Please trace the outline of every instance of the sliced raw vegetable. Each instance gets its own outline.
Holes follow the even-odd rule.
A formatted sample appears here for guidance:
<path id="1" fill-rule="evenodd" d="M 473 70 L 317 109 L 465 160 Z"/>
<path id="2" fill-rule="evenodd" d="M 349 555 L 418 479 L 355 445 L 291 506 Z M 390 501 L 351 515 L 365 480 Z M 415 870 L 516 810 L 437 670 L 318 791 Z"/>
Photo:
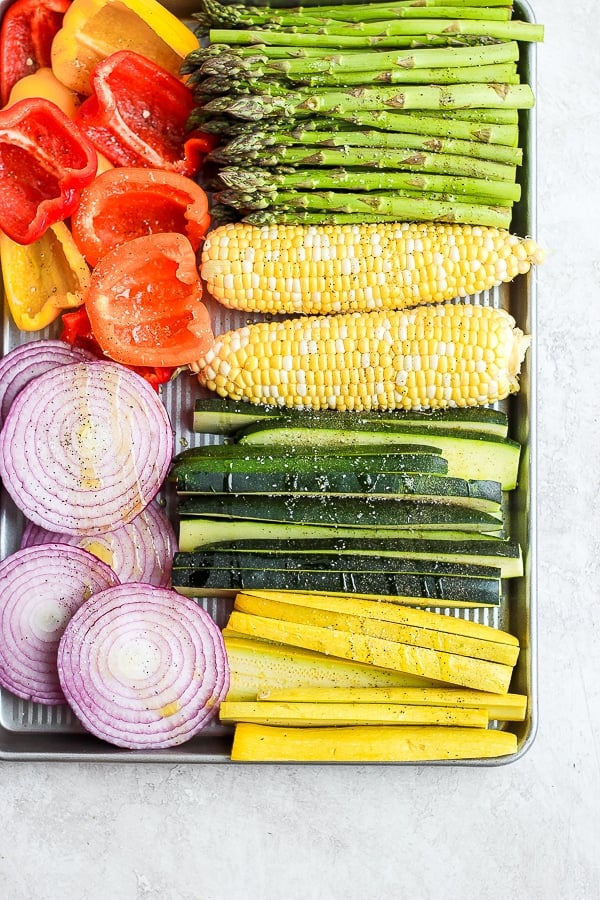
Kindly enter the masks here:
<path id="1" fill-rule="evenodd" d="M 111 358 L 126 365 L 158 366 L 165 367 L 186 365 L 204 353 L 212 345 L 213 337 L 209 312 L 202 301 L 203 289 L 197 270 L 195 252 L 186 236 L 176 233 L 156 233 L 132 239 L 109 251 L 94 268 L 86 301 L 86 307 L 94 336 L 106 354 Z"/>
<path id="2" fill-rule="evenodd" d="M 423 564 L 417 560 L 409 560 L 355 556 L 294 555 L 274 557 L 267 553 L 239 553 L 232 551 L 206 551 L 189 554 L 180 552 L 175 555 L 172 573 L 172 584 L 175 589 L 188 596 L 208 596 L 225 592 L 248 591 L 255 589 L 288 591 L 327 592 L 346 596 L 349 592 L 412 606 L 439 606 L 457 608 L 500 605 L 500 570 L 492 567 L 462 565 L 454 563 L 435 563 Z"/>
<path id="3" fill-rule="evenodd" d="M 235 729 L 231 758 L 236 761 L 357 762 L 391 762 L 489 758 L 513 754 L 517 749 L 517 738 L 515 734 L 494 729 L 429 726 L 368 726 L 308 728 L 291 728 L 240 723 Z"/>
<path id="4" fill-rule="evenodd" d="M 0 684 L 18 697 L 49 705 L 65 703 L 58 676 L 56 660 L 59 641 L 70 618 L 81 605 L 95 594 L 118 583 L 118 578 L 109 566 L 84 550 L 52 542 L 43 546 L 22 549 L 0 561 Z"/>
<path id="5" fill-rule="evenodd" d="M 68 535 L 49 531 L 29 521 L 26 525 L 21 540 L 21 547 L 25 547 L 59 541 L 66 544 L 83 548 L 108 564 L 115 571 L 121 583 L 140 582 L 166 587 L 170 584 L 170 580 L 173 556 L 177 549 L 177 539 L 172 525 L 164 509 L 158 503 L 152 502 L 129 523 L 102 534 L 91 536 Z"/>
<path id="6" fill-rule="evenodd" d="M 290 689 L 302 686 L 316 688 L 383 687 L 425 687 L 438 684 L 433 680 L 402 672 L 388 670 L 303 649 L 268 642 L 237 635 L 227 626 L 223 632 L 230 672 L 230 686 L 227 696 L 227 700 L 254 700 L 260 692 L 269 691 L 275 687 Z"/>
<path id="7" fill-rule="evenodd" d="M 395 703 L 366 703 L 354 702 L 344 703 L 308 702 L 302 703 L 286 702 L 247 702 L 224 701 L 220 708 L 220 720 L 225 723 L 236 724 L 240 722 L 282 726 L 340 726 L 397 724 L 408 725 L 430 725 L 486 728 L 488 723 L 487 712 L 481 708 L 462 708 L 424 705 L 420 706 Z"/>
<path id="8" fill-rule="evenodd" d="M 363 423 L 373 422 L 377 424 L 385 422 L 400 424 L 404 427 L 428 427 L 494 434 L 499 437 L 506 437 L 508 432 L 508 418 L 505 412 L 487 407 L 470 407 L 462 409 L 454 408 L 442 411 L 422 411 L 388 410 L 345 414 L 334 410 L 310 411 L 310 426 L 316 421 L 333 422 L 342 428 L 359 421 Z M 306 413 L 267 405 L 219 398 L 203 399 L 196 399 L 193 420 L 193 428 L 195 432 L 217 434 L 233 437 L 242 429 L 261 421 L 271 422 L 275 420 L 290 423 L 295 419 L 299 425 L 306 424 Z"/>
<path id="9" fill-rule="evenodd" d="M 68 218 L 76 208 L 79 198 L 79 191 L 95 177 L 97 169 L 97 157 L 95 149 L 85 136 L 60 108 L 44 98 L 28 98 L 0 110 L 0 228 L 16 243 L 29 244 L 37 241 L 50 225 Z"/>
<path id="10" fill-rule="evenodd" d="M 39 339 L 15 347 L 0 359 L 0 428 L 3 423 L 14 400 L 20 391 L 32 380 L 45 372 L 62 365 L 82 361 L 90 361 L 95 357 L 83 348 L 73 347 L 61 340 Z"/>
<path id="11" fill-rule="evenodd" d="M 183 59 L 198 47 L 198 39 L 186 25 L 157 0 L 72 0 L 52 47 L 52 67 L 59 79 L 78 93 L 91 94 L 90 75 L 95 65 L 112 53 L 124 49 L 141 50 L 145 56 L 165 68 L 174 75 L 178 75 Z"/>
<path id="12" fill-rule="evenodd" d="M 334 687 L 299 687 L 297 688 L 275 688 L 257 695 L 258 700 L 279 703 L 377 703 L 397 703 L 407 705 L 428 705 L 464 708 L 483 708 L 487 710 L 488 720 L 517 721 L 524 721 L 527 707 L 527 695 L 512 693 L 501 695 L 455 688 L 423 688 L 399 687 L 368 688 L 356 687 L 352 688 Z"/>
<path id="13" fill-rule="evenodd" d="M 358 536 L 345 538 L 331 536 L 329 540 L 315 535 L 312 539 L 299 537 L 267 540 L 238 538 L 235 542 L 213 542 L 200 549 L 209 550 L 233 550 L 238 554 L 252 554 L 256 552 L 269 555 L 275 560 L 279 557 L 285 558 L 292 554 L 301 557 L 319 554 L 327 561 L 331 556 L 342 557 L 357 554 L 364 557 L 372 556 L 382 560 L 408 559 L 421 560 L 424 564 L 455 563 L 464 567 L 473 566 L 487 566 L 500 568 L 501 578 L 520 577 L 523 573 L 523 562 L 521 548 L 517 542 L 506 540 L 416 540 L 400 537 L 375 540 Z"/>
<path id="14" fill-rule="evenodd" d="M 371 424 L 358 422 L 353 428 L 336 428 L 334 423 L 318 423 L 314 428 L 308 421 L 303 425 L 296 424 L 292 427 L 268 423 L 258 423 L 245 429 L 239 438 L 239 443 L 247 448 L 260 449 L 263 453 L 275 446 L 287 448 L 291 445 L 297 448 L 319 447 L 322 453 L 326 449 L 334 455 L 338 453 L 340 445 L 362 445 L 375 444 L 384 448 L 397 450 L 406 444 L 430 445 L 440 450 L 449 463 L 448 475 L 460 478 L 500 481 L 504 490 L 510 490 L 516 487 L 521 446 L 513 440 L 463 431 L 459 433 L 435 428 L 422 429 L 414 428 L 408 429 L 390 424 L 382 424 L 374 429 Z"/>
<path id="15" fill-rule="evenodd" d="M 90 283 L 90 271 L 74 240 L 70 230 L 64 222 L 56 222 L 48 227 L 36 241 L 24 245 L 14 241 L 0 231 L 0 255 L 5 297 L 15 325 L 22 331 L 40 331 L 57 319 L 63 310 L 81 306 Z"/>
<path id="16" fill-rule="evenodd" d="M 210 224 L 207 195 L 199 185 L 183 175 L 154 168 L 118 167 L 101 174 L 81 192 L 79 206 L 72 219 L 72 229 L 75 242 L 91 266 L 95 266 L 106 253 L 128 240 L 157 232 L 177 232 L 187 236 L 195 252 Z"/>
<path id="17" fill-rule="evenodd" d="M 266 504 L 260 495 L 220 495 L 190 496 L 180 500 L 179 509 L 180 517 L 221 518 L 322 526 L 366 528 L 388 528 L 392 533 L 398 530 L 456 530 L 496 532 L 502 530 L 502 521 L 496 515 L 446 503 L 407 500 L 397 497 L 367 497 L 363 498 L 338 496 L 334 505 L 328 495 L 273 495 Z"/>
<path id="18" fill-rule="evenodd" d="M 222 636 L 216 624 L 200 606 L 168 589 L 136 583 L 111 588 L 96 595 L 73 616 L 64 632 L 58 651 L 58 672 L 63 691 L 74 713 L 87 730 L 102 740 L 126 749 L 159 749 L 178 745 L 194 737 L 217 715 L 220 703 L 227 693 L 229 676 Z"/>
<path id="19" fill-rule="evenodd" d="M 165 408 L 153 390 L 140 376 L 114 363 L 96 361 L 60 366 L 39 376 L 23 388 L 12 405 L 0 434 L 0 472 L 4 485 L 17 506 L 32 521 L 50 530 L 81 535 L 99 534 L 130 521 L 143 510 L 159 491 L 170 464 L 173 448 L 173 433 Z"/>
<path id="20" fill-rule="evenodd" d="M 82 102 L 75 119 L 79 127 L 96 149 L 116 166 L 141 166 L 168 170 L 192 177 L 198 174 L 207 153 L 216 143 L 214 136 L 188 130 L 187 122 L 194 103 L 191 90 L 177 77 L 138 52 L 124 50 L 112 54 L 97 64 L 91 74 L 92 95 Z"/>
<path id="21" fill-rule="evenodd" d="M 70 0 L 15 0 L 4 13 L 0 33 L 0 106 L 6 105 L 13 86 L 21 79 L 50 64 L 52 42 L 62 23 L 64 14 L 68 8 Z"/>

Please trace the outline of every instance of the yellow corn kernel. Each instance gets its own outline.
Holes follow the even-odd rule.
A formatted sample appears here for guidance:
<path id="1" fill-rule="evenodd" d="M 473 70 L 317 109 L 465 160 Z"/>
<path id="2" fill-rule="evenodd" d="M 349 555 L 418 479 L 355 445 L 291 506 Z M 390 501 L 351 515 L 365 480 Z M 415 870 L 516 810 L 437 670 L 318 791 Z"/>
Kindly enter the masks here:
<path id="1" fill-rule="evenodd" d="M 231 399 L 288 407 L 363 411 L 371 409 L 434 409 L 482 405 L 496 402 L 517 391 L 520 368 L 530 341 L 505 310 L 471 303 L 450 304 L 446 303 L 409 309 L 294 318 L 273 322 L 260 322 L 219 335 L 204 358 L 192 367 L 205 387 Z M 283 356 L 278 349 L 284 345 L 288 351 Z M 326 373 L 340 373 L 335 379 Z"/>
<path id="2" fill-rule="evenodd" d="M 501 229 L 480 226 L 419 223 L 389 223 L 336 226 L 283 225 L 262 227 L 236 223 L 219 227 L 207 236 L 202 253 L 201 273 L 212 296 L 229 308 L 267 313 L 323 314 L 376 309 L 398 309 L 426 302 L 441 302 L 481 292 L 526 273 L 532 265 L 543 261 L 544 253 L 533 240 L 526 240 Z M 250 288 L 235 275 L 239 267 L 251 276 Z"/>

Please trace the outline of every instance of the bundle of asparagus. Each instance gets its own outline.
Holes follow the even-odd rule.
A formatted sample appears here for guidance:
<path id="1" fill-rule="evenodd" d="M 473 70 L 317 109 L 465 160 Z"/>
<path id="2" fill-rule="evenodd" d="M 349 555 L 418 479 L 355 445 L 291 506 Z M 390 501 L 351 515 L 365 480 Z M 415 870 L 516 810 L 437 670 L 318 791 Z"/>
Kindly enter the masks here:
<path id="1" fill-rule="evenodd" d="M 458 222 L 510 228 L 513 204 L 521 198 L 517 172 L 524 159 L 519 137 L 519 111 L 534 106 L 533 90 L 519 75 L 520 42 L 543 40 L 543 27 L 514 19 L 506 0 L 392 0 L 388 3 L 325 3 L 313 0 L 298 8 L 229 5 L 216 0 L 201 0 L 202 9 L 195 15 L 198 34 L 209 42 L 187 58 L 183 70 L 198 101 L 189 125 L 220 136 L 219 146 L 209 155 L 217 169 L 215 220 L 243 220 L 254 224 L 314 222 L 328 224 L 398 220 Z"/>

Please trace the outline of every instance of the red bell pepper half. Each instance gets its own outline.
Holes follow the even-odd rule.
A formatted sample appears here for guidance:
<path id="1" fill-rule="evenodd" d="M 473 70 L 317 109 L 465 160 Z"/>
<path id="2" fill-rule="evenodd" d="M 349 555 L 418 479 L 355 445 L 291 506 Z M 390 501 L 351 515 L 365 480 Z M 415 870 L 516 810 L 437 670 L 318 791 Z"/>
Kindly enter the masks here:
<path id="1" fill-rule="evenodd" d="M 27 98 L 0 111 L 0 228 L 15 242 L 25 245 L 35 242 L 49 226 L 70 216 L 78 205 L 80 190 L 92 181 L 97 172 L 97 154 L 93 146 L 77 127 L 53 102 L 40 98 Z"/>
<path id="2" fill-rule="evenodd" d="M 15 0 L 4 13 L 0 30 L 0 106 L 6 105 L 13 86 L 20 78 L 33 73 L 41 67 L 49 67 L 51 63 L 51 46 L 55 35 L 61 27 L 64 14 L 70 5 L 70 0 Z"/>
<path id="3" fill-rule="evenodd" d="M 179 173 L 156 169 L 129 167 L 118 167 L 104 172 L 82 191 L 78 208 L 72 218 L 71 226 L 74 239 L 80 251 L 91 266 L 95 266 L 106 253 L 130 239 L 157 232 L 175 232 L 186 235 L 196 253 L 209 226 L 208 199 L 203 189 L 195 182 Z"/>
<path id="4" fill-rule="evenodd" d="M 177 233 L 156 233 L 132 239 L 117 247 L 105 255 L 93 270 L 85 303 L 94 336 L 107 356 L 125 365 L 164 366 L 184 366 L 200 359 L 213 343 L 210 315 L 202 300 L 203 290 L 196 262 L 196 256 L 187 237 Z"/>
<path id="5" fill-rule="evenodd" d="M 59 338 L 72 346 L 80 347 L 89 351 L 100 359 L 106 359 L 104 352 L 94 337 L 86 308 L 82 306 L 76 310 L 62 314 L 62 330 Z M 173 367 L 128 366 L 146 380 L 157 390 L 160 385 L 169 381 L 177 370 Z"/>
<path id="6" fill-rule="evenodd" d="M 91 74 L 92 95 L 83 102 L 78 111 L 76 121 L 97 149 L 116 166 L 142 166 L 174 171 L 192 177 L 198 173 L 206 155 L 216 144 L 216 138 L 198 131 L 187 131 L 187 122 L 195 103 L 192 92 L 181 80 L 142 55 L 127 49 L 112 54 L 97 64 Z"/>

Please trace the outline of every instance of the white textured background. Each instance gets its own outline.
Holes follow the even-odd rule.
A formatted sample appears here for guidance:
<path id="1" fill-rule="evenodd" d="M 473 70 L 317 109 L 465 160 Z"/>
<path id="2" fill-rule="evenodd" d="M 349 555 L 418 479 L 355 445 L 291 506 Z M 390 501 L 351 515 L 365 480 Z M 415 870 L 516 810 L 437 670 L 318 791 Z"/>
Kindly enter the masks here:
<path id="1" fill-rule="evenodd" d="M 539 297 L 539 633 L 540 727 L 533 748 L 516 764 L 492 768 L 314 767 L 138 766 L 0 763 L 0 899 L 7 900 L 351 900 L 598 900 L 600 896 L 600 499 L 600 207 L 600 10 L 595 0 L 536 0 L 536 19 L 546 25 L 546 42 L 538 49 L 539 239 L 552 253 L 538 275 Z"/>

